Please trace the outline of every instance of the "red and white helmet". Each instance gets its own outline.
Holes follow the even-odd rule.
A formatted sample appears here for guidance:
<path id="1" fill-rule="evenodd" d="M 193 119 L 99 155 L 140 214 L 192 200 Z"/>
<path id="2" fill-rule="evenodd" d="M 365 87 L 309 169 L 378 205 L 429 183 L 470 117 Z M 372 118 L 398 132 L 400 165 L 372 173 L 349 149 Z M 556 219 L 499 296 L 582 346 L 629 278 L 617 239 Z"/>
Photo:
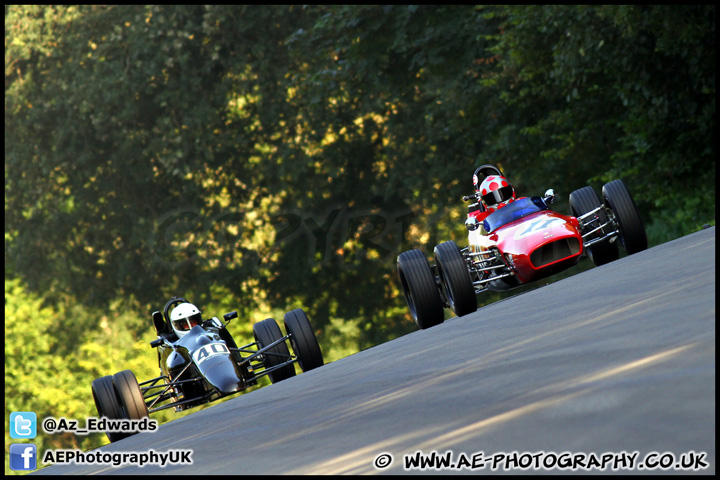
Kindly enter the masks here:
<path id="1" fill-rule="evenodd" d="M 508 180 L 504 176 L 498 175 L 491 175 L 486 177 L 477 189 L 480 194 L 482 200 L 490 213 L 502 207 L 515 200 L 515 194 L 514 189 Z"/>

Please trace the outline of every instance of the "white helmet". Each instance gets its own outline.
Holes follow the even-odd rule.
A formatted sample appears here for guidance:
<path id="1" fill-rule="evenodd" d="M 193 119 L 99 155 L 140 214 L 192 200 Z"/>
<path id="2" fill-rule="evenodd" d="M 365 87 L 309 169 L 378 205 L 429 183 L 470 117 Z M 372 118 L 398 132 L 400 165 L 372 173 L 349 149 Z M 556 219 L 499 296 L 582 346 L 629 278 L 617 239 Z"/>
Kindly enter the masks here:
<path id="1" fill-rule="evenodd" d="M 170 319 L 171 325 L 178 338 L 182 338 L 191 328 L 202 323 L 202 314 L 199 308 L 190 303 L 182 303 L 173 309 L 170 315 Z"/>

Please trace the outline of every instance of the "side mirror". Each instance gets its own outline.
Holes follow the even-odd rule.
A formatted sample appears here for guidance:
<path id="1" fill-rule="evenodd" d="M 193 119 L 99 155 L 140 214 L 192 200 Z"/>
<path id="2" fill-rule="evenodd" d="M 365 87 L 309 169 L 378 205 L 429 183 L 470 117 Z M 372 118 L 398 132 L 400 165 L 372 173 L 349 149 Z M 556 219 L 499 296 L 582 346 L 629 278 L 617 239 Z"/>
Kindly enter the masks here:
<path id="1" fill-rule="evenodd" d="M 554 203 L 556 198 L 556 194 L 555 193 L 553 188 L 546 190 L 545 194 L 543 199 L 547 205 Z"/>
<path id="2" fill-rule="evenodd" d="M 236 311 L 232 311 L 234 312 L 230 312 L 223 315 L 223 317 L 226 321 L 230 321 L 230 320 L 238 317 L 238 315 Z"/>

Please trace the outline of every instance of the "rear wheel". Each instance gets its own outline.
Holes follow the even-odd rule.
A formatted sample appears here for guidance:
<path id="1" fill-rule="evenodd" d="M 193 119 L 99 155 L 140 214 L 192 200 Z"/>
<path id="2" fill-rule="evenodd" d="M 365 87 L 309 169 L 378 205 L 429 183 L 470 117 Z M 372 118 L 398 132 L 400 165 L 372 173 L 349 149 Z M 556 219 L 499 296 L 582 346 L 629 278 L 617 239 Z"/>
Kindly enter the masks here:
<path id="1" fill-rule="evenodd" d="M 283 336 L 277 323 L 273 318 L 268 318 L 253 325 L 253 331 L 255 339 L 261 349 L 282 338 Z M 291 358 L 286 341 L 282 342 L 263 353 L 263 366 L 268 369 L 287 362 Z M 291 377 L 295 376 L 294 364 L 288 364 L 268 374 L 271 382 L 276 383 Z"/>
<path id="2" fill-rule="evenodd" d="M 99 416 L 111 419 L 124 419 L 122 410 L 115 387 L 113 383 L 113 378 L 108 375 L 96 379 L 92 382 L 91 387 L 93 396 Z M 110 432 L 106 432 L 110 442 L 114 442 L 130 436 L 126 433 L 120 432 Z"/>
<path id="3" fill-rule="evenodd" d="M 299 308 L 289 312 L 284 315 L 284 322 L 285 328 L 290 337 L 290 342 L 299 364 L 303 372 L 307 372 L 324 364 L 323 357 L 316 337 L 307 316 L 303 310 Z"/>
<path id="4" fill-rule="evenodd" d="M 587 186 L 571 193 L 569 200 L 571 214 L 577 218 L 597 208 L 603 206 L 595 191 L 591 187 Z M 585 248 L 588 258 L 597 266 L 611 262 L 619 258 L 619 252 L 616 244 L 609 241 L 605 241 Z M 598 220 L 592 223 L 588 228 L 593 229 L 609 221 L 606 212 L 602 209 L 594 214 Z M 604 235 L 606 228 L 593 235 L 594 239 Z"/>
<path id="5" fill-rule="evenodd" d="M 440 279 L 442 285 L 451 308 L 458 317 L 477 311 L 477 300 L 474 287 L 465 261 L 458 247 L 454 241 L 447 241 L 436 246 L 434 250 L 436 265 Z"/>
<path id="6" fill-rule="evenodd" d="M 608 183 L 603 186 L 602 191 L 603 196 L 606 203 L 613 212 L 617 220 L 620 233 L 620 239 L 622 244 L 628 255 L 647 249 L 647 238 L 644 226 L 634 201 L 630 193 L 623 182 L 619 179 Z"/>
<path id="7" fill-rule="evenodd" d="M 416 325 L 421 329 L 426 329 L 444 322 L 444 309 L 433 274 L 427 261 L 420 250 L 414 249 L 398 255 L 397 268 L 406 302 Z"/>

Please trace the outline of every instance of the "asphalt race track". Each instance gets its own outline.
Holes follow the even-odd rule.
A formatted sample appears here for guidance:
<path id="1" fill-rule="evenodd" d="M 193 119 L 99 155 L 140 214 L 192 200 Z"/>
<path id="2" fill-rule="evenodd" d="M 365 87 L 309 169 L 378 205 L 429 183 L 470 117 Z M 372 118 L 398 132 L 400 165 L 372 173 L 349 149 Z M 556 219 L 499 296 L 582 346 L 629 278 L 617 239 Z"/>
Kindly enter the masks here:
<path id="1" fill-rule="evenodd" d="M 702 470 L 654 469 L 608 470 L 557 470 L 553 473 L 698 473 L 715 474 L 715 231 L 713 227 L 488 306 L 425 331 L 418 331 L 282 382 L 230 400 L 161 426 L 157 432 L 140 434 L 97 450 L 104 452 L 165 452 L 171 449 L 193 449 L 191 466 L 160 466 L 55 465 L 36 472 L 42 474 L 385 474 L 419 473 L 403 469 L 404 456 L 420 451 L 424 454 L 451 452 L 453 464 L 463 458 L 492 459 L 499 451 L 509 453 L 510 468 L 445 470 L 441 473 L 550 473 L 546 470 L 520 470 L 521 463 L 534 457 L 547 462 L 580 455 L 635 454 L 635 466 L 644 460 L 679 461 L 699 458 L 708 466 Z M 382 453 L 392 456 L 391 464 L 381 471 L 373 463 Z"/>

